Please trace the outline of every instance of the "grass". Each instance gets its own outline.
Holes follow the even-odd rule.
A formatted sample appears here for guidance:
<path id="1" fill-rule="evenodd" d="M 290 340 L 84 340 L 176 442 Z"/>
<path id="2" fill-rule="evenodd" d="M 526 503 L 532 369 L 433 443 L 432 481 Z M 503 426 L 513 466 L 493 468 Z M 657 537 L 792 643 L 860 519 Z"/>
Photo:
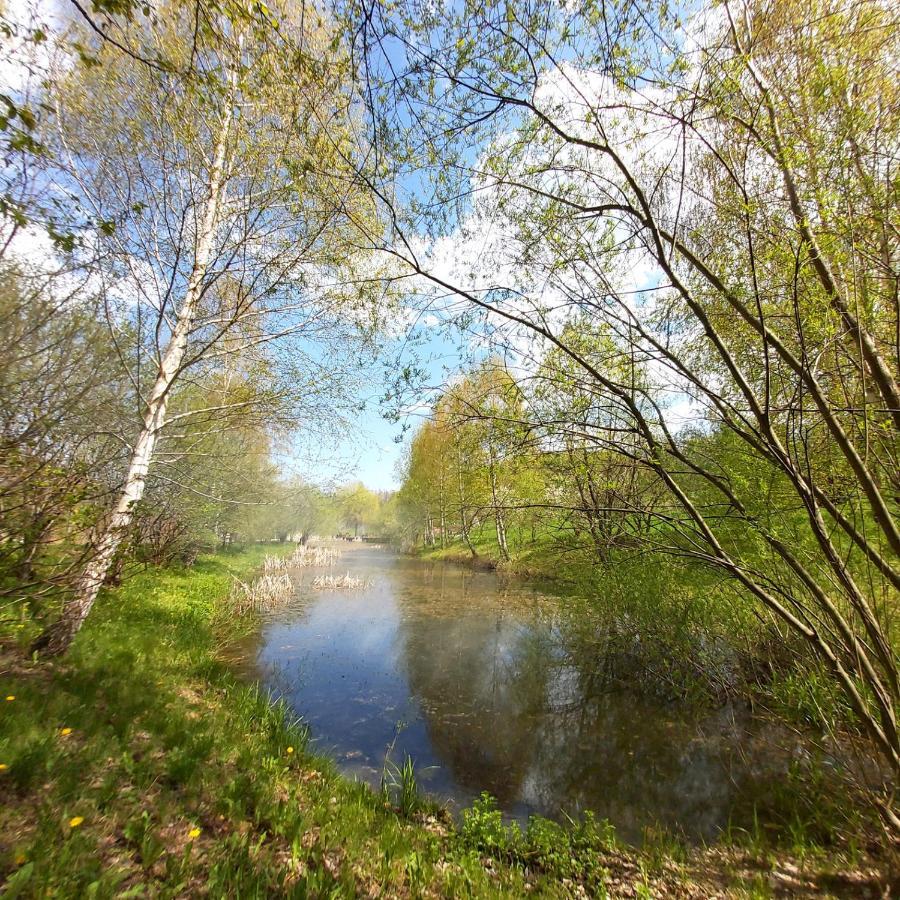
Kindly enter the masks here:
<path id="1" fill-rule="evenodd" d="M 414 775 L 409 765 L 401 769 L 398 808 L 363 785 L 344 780 L 328 760 L 309 752 L 306 729 L 256 688 L 237 681 L 221 658 L 223 646 L 249 626 L 230 617 L 223 602 L 234 576 L 245 576 L 262 562 L 263 548 L 253 548 L 240 555 L 201 559 L 191 570 L 140 574 L 115 591 L 107 591 L 63 662 L 33 663 L 19 655 L 32 633 L 14 618 L 5 620 L 2 690 L 0 713 L 0 871 L 7 896 L 111 897 L 208 895 L 228 897 L 414 895 L 429 889 L 445 895 L 522 896 L 528 876 L 520 867 L 485 868 L 478 853 L 458 840 L 446 822 L 431 814 L 418 816 Z M 534 882 L 540 893 L 562 894 L 549 875 Z"/>
<path id="2" fill-rule="evenodd" d="M 225 601 L 234 577 L 245 577 L 259 567 L 268 548 L 251 548 L 235 555 L 201 558 L 191 570 L 147 571 L 104 595 L 63 661 L 37 663 L 21 654 L 37 627 L 19 611 L 7 609 L 0 626 L 0 875 L 4 897 L 253 897 L 460 896 L 491 897 L 617 895 L 706 895 L 744 877 L 702 861 L 663 861 L 618 847 L 608 826 L 589 818 L 568 828 L 536 819 L 525 830 L 506 825 L 488 797 L 467 812 L 459 828 L 418 796 L 413 765 L 406 761 L 386 795 L 342 778 L 328 760 L 310 752 L 306 728 L 256 688 L 237 680 L 223 658 L 223 648 L 253 626 L 252 620 L 233 617 Z"/>

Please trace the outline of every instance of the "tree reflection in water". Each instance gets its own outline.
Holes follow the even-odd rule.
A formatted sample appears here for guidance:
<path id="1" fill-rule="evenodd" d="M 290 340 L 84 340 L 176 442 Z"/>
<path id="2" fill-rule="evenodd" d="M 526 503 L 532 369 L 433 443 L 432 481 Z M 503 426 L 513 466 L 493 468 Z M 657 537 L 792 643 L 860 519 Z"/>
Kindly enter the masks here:
<path id="1" fill-rule="evenodd" d="M 684 699 L 664 660 L 649 658 L 648 649 L 618 621 L 591 614 L 523 583 L 451 565 L 402 558 L 383 551 L 363 547 L 345 556 L 341 567 L 375 580 L 371 588 L 361 593 L 313 592 L 300 585 L 297 602 L 266 623 L 251 654 L 266 683 L 310 723 L 314 737 L 349 772 L 377 784 L 387 748 L 395 739 L 394 759 L 413 756 L 426 789 L 444 801 L 464 805 L 486 789 L 508 814 L 522 818 L 533 812 L 552 817 L 588 810 L 610 819 L 624 839 L 638 840 L 645 825 L 662 824 L 696 838 L 709 838 L 728 823 L 750 825 L 753 803 L 786 768 L 786 754 L 777 750 L 773 734 L 732 705 L 698 706 Z"/>

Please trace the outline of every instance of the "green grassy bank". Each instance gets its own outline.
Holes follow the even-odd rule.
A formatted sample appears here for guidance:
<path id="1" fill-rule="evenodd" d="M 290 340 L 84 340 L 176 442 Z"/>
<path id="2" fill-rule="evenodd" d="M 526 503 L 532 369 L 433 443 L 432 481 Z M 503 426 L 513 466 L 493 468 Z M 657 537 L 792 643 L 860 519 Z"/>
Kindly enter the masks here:
<path id="1" fill-rule="evenodd" d="M 253 548 L 236 555 L 203 558 L 190 570 L 149 571 L 104 594 L 69 654 L 60 661 L 34 662 L 21 652 L 36 626 L 15 608 L 5 610 L 0 636 L 0 881 L 3 897 L 218 897 L 619 896 L 768 896 L 788 885 L 796 892 L 823 890 L 855 896 L 861 888 L 880 889 L 885 876 L 860 854 L 846 858 L 811 855 L 791 860 L 751 847 L 685 849 L 661 839 L 639 852 L 622 849 L 606 826 L 590 819 L 566 829 L 538 819 L 525 831 L 506 827 L 487 801 L 467 813 L 460 827 L 416 798 L 410 784 L 386 797 L 341 777 L 328 761 L 308 751 L 306 730 L 254 688 L 237 680 L 223 660 L 223 648 L 253 624 L 230 617 L 225 600 L 233 574 L 245 578 L 260 562 L 266 548 Z"/>

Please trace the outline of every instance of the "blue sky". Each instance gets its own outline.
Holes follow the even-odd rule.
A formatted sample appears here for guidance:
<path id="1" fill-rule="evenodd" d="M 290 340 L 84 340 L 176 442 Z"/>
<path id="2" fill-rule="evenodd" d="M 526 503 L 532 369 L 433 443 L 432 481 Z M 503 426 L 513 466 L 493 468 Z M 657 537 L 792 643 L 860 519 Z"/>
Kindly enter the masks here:
<path id="1" fill-rule="evenodd" d="M 386 346 L 371 374 L 371 378 L 358 396 L 359 408 L 348 416 L 351 427 L 326 445 L 318 444 L 301 452 L 286 461 L 288 468 L 308 480 L 323 484 L 343 483 L 361 481 L 372 490 L 394 490 L 398 488 L 397 465 L 414 431 L 430 411 L 430 405 L 451 376 L 465 365 L 466 353 L 451 333 L 451 326 L 433 325 L 414 328 L 411 334 Z M 389 417 L 396 405 L 386 406 L 383 399 L 397 368 L 407 364 L 418 366 L 423 372 L 399 403 L 403 413 L 398 422 Z"/>

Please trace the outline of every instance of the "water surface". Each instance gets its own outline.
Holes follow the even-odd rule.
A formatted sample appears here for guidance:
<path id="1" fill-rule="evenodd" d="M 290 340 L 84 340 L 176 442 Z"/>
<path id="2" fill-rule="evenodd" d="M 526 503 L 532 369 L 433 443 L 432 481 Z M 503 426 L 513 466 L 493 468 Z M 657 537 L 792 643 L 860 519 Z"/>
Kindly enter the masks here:
<path id="1" fill-rule="evenodd" d="M 395 763 L 412 756 L 424 790 L 454 807 L 467 805 L 484 790 L 493 794 L 507 815 L 521 820 L 534 812 L 555 819 L 589 810 L 611 821 L 624 839 L 638 841 L 646 825 L 663 825 L 693 838 L 710 838 L 728 824 L 750 826 L 755 802 L 786 769 L 786 755 L 775 751 L 768 730 L 731 705 L 702 709 L 670 695 L 641 668 L 640 656 L 612 639 L 608 626 L 571 611 L 571 604 L 526 582 L 449 563 L 429 562 L 358 544 L 348 546 L 334 571 L 371 578 L 371 586 L 359 591 L 315 589 L 311 583 L 319 568 L 295 572 L 298 586 L 295 601 L 267 619 L 255 640 L 244 648 L 244 664 L 309 723 L 316 746 L 332 755 L 344 772 L 378 787 L 388 750 Z"/>

